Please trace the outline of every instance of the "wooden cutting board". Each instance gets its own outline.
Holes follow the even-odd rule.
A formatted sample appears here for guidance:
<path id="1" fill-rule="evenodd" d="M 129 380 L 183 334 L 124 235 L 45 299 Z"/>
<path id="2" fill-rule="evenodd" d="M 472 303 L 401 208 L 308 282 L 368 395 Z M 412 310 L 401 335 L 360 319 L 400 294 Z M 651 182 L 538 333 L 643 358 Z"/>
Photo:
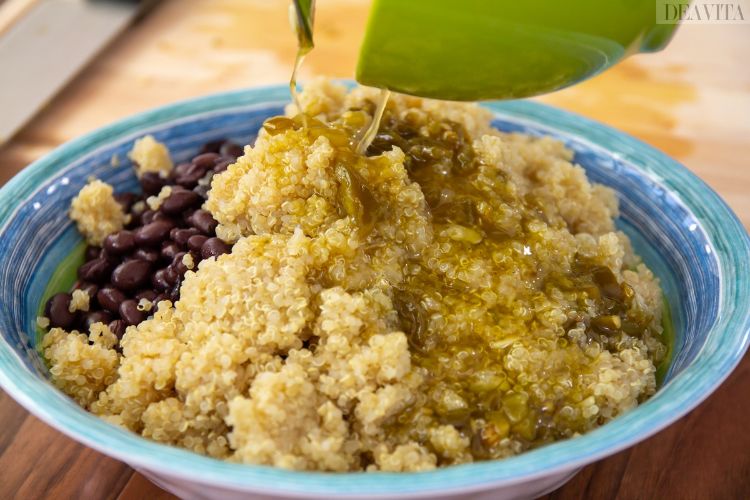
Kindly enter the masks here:
<path id="1" fill-rule="evenodd" d="M 287 23 L 286 0 L 167 0 L 113 43 L 24 130 L 0 150 L 0 184 L 53 147 L 111 121 L 159 105 L 212 92 L 287 81 L 294 55 L 294 40 Z M 750 221 L 750 66 L 746 64 L 750 38 L 750 25 L 694 25 L 682 27 L 672 44 L 662 53 L 635 56 L 611 70 L 587 82 L 539 99 L 545 102 L 597 119 L 642 139 L 681 161 L 721 194 L 748 227 Z M 674 425 L 641 444 L 588 467 L 548 498 L 746 498 L 750 496 L 750 431 L 746 423 L 750 410 L 750 361 L 747 355 L 740 366 L 710 399 Z M 171 498 L 129 467 L 83 447 L 30 416 L 7 396 L 0 394 L 0 498 Z M 319 2 L 316 24 L 317 48 L 308 58 L 302 72 L 303 79 L 318 75 L 351 78 L 369 2 L 354 0 L 327 0 Z"/>

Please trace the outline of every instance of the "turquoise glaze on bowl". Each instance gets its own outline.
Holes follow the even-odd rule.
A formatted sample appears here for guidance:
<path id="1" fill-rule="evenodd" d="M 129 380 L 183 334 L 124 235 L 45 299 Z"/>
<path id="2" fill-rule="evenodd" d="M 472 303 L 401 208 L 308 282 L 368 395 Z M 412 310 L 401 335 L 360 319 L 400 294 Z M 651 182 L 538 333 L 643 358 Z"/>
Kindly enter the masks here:
<path id="1" fill-rule="evenodd" d="M 85 412 L 50 384 L 48 374 L 35 349 L 35 317 L 45 286 L 56 266 L 81 240 L 66 214 L 70 201 L 91 174 L 113 184 L 118 191 L 133 190 L 137 184 L 125 155 L 135 138 L 150 133 L 168 145 L 177 162 L 190 158 L 202 143 L 222 137 L 246 143 L 252 139 L 266 117 L 280 113 L 288 97 L 288 86 L 276 86 L 215 95 L 175 104 L 131 117 L 66 144 L 30 166 L 0 190 L 0 329 L 0 385 L 15 399 L 42 420 L 84 444 L 129 463 L 166 488 L 184 497 L 337 497 L 425 497 L 466 495 L 509 498 L 539 495 L 561 484 L 581 467 L 642 440 L 673 422 L 704 400 L 729 374 L 747 349 L 750 326 L 750 246 L 747 232 L 720 198 L 689 171 L 660 152 L 620 132 L 578 116 L 532 102 L 488 103 L 496 118 L 495 124 L 503 130 L 552 135 L 566 142 L 592 180 L 612 186 L 619 194 L 622 212 L 618 226 L 629 234 L 637 251 L 660 278 L 670 304 L 676 332 L 675 354 L 664 384 L 652 399 L 608 424 L 580 437 L 552 444 L 509 459 L 462 465 L 421 473 L 357 473 L 337 474 L 289 471 L 263 466 L 248 466 L 219 461 L 143 439 Z M 110 165 L 113 155 L 121 159 L 118 167 Z"/>

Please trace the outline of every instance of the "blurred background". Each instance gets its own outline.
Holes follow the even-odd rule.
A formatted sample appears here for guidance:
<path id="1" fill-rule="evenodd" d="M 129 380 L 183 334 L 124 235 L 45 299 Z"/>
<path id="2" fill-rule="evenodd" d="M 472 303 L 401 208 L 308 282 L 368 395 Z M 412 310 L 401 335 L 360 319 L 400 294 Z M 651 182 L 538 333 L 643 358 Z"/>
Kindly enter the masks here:
<path id="1" fill-rule="evenodd" d="M 24 50 L 1 51 L 9 36 L 40 3 L 57 3 L 73 10 L 98 0 L 0 0 L 0 80 L 44 82 L 61 89 L 21 130 L 0 146 L 0 185 L 37 158 L 62 143 L 125 116 L 175 101 L 215 92 L 288 81 L 297 45 L 288 23 L 287 0 L 158 0 L 136 17 L 137 2 L 114 0 L 118 8 L 132 11 L 124 22 L 96 39 L 76 22 L 76 16 L 53 16 L 36 25 L 19 44 L 23 47 L 53 33 L 61 33 L 52 45 L 74 43 L 92 55 L 64 85 L 50 68 L 31 69 Z M 634 56 L 594 79 L 537 99 L 598 120 L 635 136 L 676 158 L 707 182 L 732 206 L 747 228 L 750 224 L 750 73 L 750 24 L 709 24 L 683 25 L 666 51 Z M 589 467 L 551 497 L 660 498 L 742 498 L 750 491 L 750 436 L 744 420 L 749 413 L 750 365 L 747 357 L 727 383 L 704 404 L 668 430 L 634 448 Z M 0 497 L 158 498 L 163 493 L 125 465 L 87 450 L 31 417 L 4 394 L 0 395 Z M 316 49 L 307 58 L 301 72 L 301 81 L 317 75 L 352 78 L 369 5 L 369 0 L 318 0 L 315 25 Z M 0 83 L 0 112 L 24 96 L 24 85 L 4 89 Z M 720 426 L 722 433 L 709 432 Z"/>

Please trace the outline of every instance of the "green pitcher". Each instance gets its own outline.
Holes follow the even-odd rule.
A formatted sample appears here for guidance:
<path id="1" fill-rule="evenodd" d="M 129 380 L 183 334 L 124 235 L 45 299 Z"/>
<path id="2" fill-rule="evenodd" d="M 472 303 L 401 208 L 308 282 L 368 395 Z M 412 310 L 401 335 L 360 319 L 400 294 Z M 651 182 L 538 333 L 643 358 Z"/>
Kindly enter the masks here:
<path id="1" fill-rule="evenodd" d="M 505 99 L 532 96 L 560 89 L 590 77 L 634 53 L 660 50 L 668 43 L 676 28 L 677 24 L 657 24 L 656 0 L 374 0 L 360 53 L 356 76 L 360 83 L 418 96 L 457 100 Z"/>

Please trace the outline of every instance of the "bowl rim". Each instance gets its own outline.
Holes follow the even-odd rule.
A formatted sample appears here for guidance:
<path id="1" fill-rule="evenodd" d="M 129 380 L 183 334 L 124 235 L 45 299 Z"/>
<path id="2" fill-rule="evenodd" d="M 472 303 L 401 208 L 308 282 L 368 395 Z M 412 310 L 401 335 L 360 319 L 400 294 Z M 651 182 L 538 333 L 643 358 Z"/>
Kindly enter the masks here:
<path id="1" fill-rule="evenodd" d="M 269 494 L 309 497 L 361 496 L 380 497 L 391 495 L 426 497 L 498 488 L 570 471 L 637 443 L 674 422 L 707 398 L 740 362 L 750 340 L 750 265 L 750 237 L 734 213 L 714 191 L 682 165 L 656 149 L 620 131 L 579 115 L 539 103 L 526 100 L 482 103 L 501 118 L 559 132 L 597 149 L 613 153 L 671 192 L 696 216 L 707 235 L 720 267 L 719 317 L 709 333 L 709 340 L 691 364 L 659 390 L 660 394 L 602 427 L 575 438 L 561 441 L 503 460 L 472 463 L 415 473 L 334 473 L 290 471 L 267 466 L 235 464 L 203 456 L 182 449 L 156 443 L 116 427 L 82 409 L 46 381 L 41 380 L 27 369 L 5 339 L 0 340 L 0 386 L 26 409 L 46 423 L 83 444 L 136 467 L 186 481 Z M 177 102 L 128 117 L 61 145 L 17 174 L 0 189 L 0 237 L 13 214 L 42 183 L 59 173 L 58 167 L 143 129 L 247 107 L 278 105 L 288 103 L 288 85 L 270 85 L 208 95 Z"/>

